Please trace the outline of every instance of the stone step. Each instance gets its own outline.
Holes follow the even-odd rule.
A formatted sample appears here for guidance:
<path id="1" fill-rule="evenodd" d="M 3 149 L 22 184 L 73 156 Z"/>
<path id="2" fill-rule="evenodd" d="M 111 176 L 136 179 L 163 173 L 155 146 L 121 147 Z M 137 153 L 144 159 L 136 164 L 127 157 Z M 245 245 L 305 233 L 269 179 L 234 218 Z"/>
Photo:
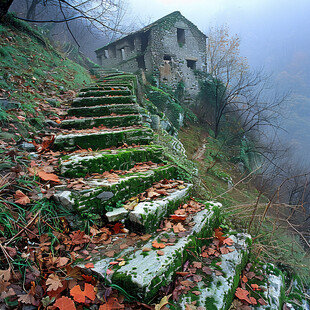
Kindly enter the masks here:
<path id="1" fill-rule="evenodd" d="M 180 235 L 170 231 L 164 231 L 155 235 L 145 244 L 123 255 L 126 263 L 122 266 L 116 266 L 112 278 L 112 283 L 117 285 L 133 296 L 148 304 L 157 294 L 160 288 L 168 285 L 172 282 L 176 272 L 181 270 L 189 255 L 186 249 L 191 248 L 192 253 L 198 250 L 195 237 L 204 238 L 210 237 L 213 232 L 213 228 L 218 225 L 218 219 L 211 207 L 203 210 L 195 214 L 192 219 L 193 224 L 188 232 Z M 158 253 L 158 248 L 151 247 L 154 240 L 161 242 L 163 238 L 167 240 L 175 241 L 161 249 L 160 256 Z M 101 274 L 105 274 L 105 268 L 98 262 L 95 266 L 94 270 Z M 143 249 L 152 249 L 146 252 Z"/>
<path id="2" fill-rule="evenodd" d="M 141 108 L 136 104 L 131 104 L 133 103 L 129 104 L 116 104 L 108 105 L 110 104 L 104 105 L 87 107 L 83 107 L 71 108 L 67 110 L 68 115 L 71 116 L 81 117 L 102 116 L 111 115 L 112 113 L 119 114 L 135 114 L 139 112 Z"/>
<path id="3" fill-rule="evenodd" d="M 78 149 L 90 149 L 95 150 L 109 148 L 114 146 L 119 147 L 126 143 L 128 145 L 145 145 L 150 143 L 153 139 L 153 131 L 148 128 L 127 128 L 123 129 L 107 130 L 103 130 L 92 132 L 88 132 L 88 130 L 81 130 L 77 133 L 67 134 L 61 134 L 56 136 L 54 143 L 54 150 L 63 150 L 72 151 Z"/>
<path id="4" fill-rule="evenodd" d="M 106 91 L 114 89 L 123 90 L 129 90 L 128 85 L 128 83 L 124 84 L 125 83 L 116 83 L 116 85 L 102 84 L 99 84 L 102 86 L 98 86 L 98 84 L 92 84 L 91 86 L 80 89 L 80 92 L 95 91 L 99 90 L 102 91 Z M 131 84 L 130 85 L 131 87 Z"/>
<path id="5" fill-rule="evenodd" d="M 127 127 L 134 125 L 142 125 L 142 118 L 140 114 L 134 114 L 132 115 L 121 115 L 111 116 L 91 117 L 87 117 L 76 119 L 71 119 L 63 120 L 60 125 L 61 128 L 68 129 L 72 128 L 79 129 L 83 129 L 96 127 L 103 126 L 110 128 L 117 126 L 120 127 L 120 126 Z"/>
<path id="6" fill-rule="evenodd" d="M 113 89 L 109 90 L 91 90 L 84 92 L 80 92 L 78 95 L 78 97 L 99 97 L 104 96 L 129 96 L 131 95 L 131 91 L 129 89 L 125 90 L 120 90 Z"/>
<path id="7" fill-rule="evenodd" d="M 101 173 L 112 170 L 129 170 L 137 163 L 151 161 L 155 163 L 161 163 L 164 159 L 164 154 L 161 146 L 153 145 L 146 145 L 138 147 L 121 149 L 98 151 L 100 152 L 87 152 L 69 155 L 65 156 L 60 159 L 60 170 L 62 175 L 70 178 L 83 177 L 88 173 L 91 174 L 96 172 Z"/>
<path id="8" fill-rule="evenodd" d="M 61 186 L 54 196 L 54 198 L 64 206 L 70 205 L 78 212 L 85 215 L 90 212 L 100 215 L 104 215 L 107 211 L 111 211 L 121 203 L 126 201 L 131 197 L 135 196 L 151 187 L 153 183 L 158 182 L 164 179 L 175 179 L 178 175 L 178 169 L 172 165 L 165 165 L 143 172 L 121 175 L 119 178 L 112 181 L 104 177 L 98 178 L 92 177 L 87 179 L 83 179 L 83 186 L 87 189 L 73 190 L 69 191 L 68 187 Z"/>
<path id="9" fill-rule="evenodd" d="M 229 236 L 235 243 L 229 247 L 235 250 L 227 254 L 222 254 L 219 261 L 221 262 L 220 266 L 215 266 L 216 270 L 220 271 L 221 274 L 217 275 L 213 271 L 211 275 L 207 275 L 201 272 L 201 275 L 204 279 L 198 282 L 194 288 L 186 294 L 181 296 L 176 305 L 176 309 L 191 309 L 189 306 L 195 301 L 195 306 L 204 309 L 208 309 L 227 310 L 230 306 L 234 298 L 234 294 L 239 282 L 242 269 L 244 268 L 247 262 L 249 250 L 251 243 L 251 236 L 247 234 L 239 234 L 235 235 Z M 199 291 L 200 295 L 196 296 L 191 291 Z"/>
<path id="10" fill-rule="evenodd" d="M 177 190 L 172 192 L 167 196 L 161 199 L 154 200 L 141 202 L 136 205 L 133 210 L 125 210 L 128 212 L 126 220 L 126 227 L 133 231 L 138 231 L 144 233 L 151 233 L 155 231 L 159 226 L 163 218 L 168 216 L 174 212 L 178 208 L 180 204 L 185 203 L 185 201 L 189 200 L 192 188 L 192 184 L 185 184 L 180 185 Z M 107 215 L 108 219 L 112 217 L 110 211 Z M 124 210 L 124 206 L 122 209 Z"/>
<path id="11" fill-rule="evenodd" d="M 267 305 L 259 305 L 251 306 L 251 309 L 264 310 L 271 309 L 282 310 L 283 304 L 283 293 L 285 289 L 285 279 L 283 273 L 277 268 L 273 264 L 268 264 L 263 267 L 264 268 L 265 278 L 262 282 L 266 282 L 263 285 L 259 284 L 259 287 L 264 290 L 259 291 L 260 295 L 266 301 Z"/>
<path id="12" fill-rule="evenodd" d="M 136 103 L 136 97 L 134 96 L 117 96 L 109 97 L 111 96 L 108 96 L 104 97 L 95 97 L 75 98 L 70 106 L 74 107 L 93 106 L 94 106 L 106 104 L 119 104 L 123 103 L 125 104 L 132 103 Z"/>

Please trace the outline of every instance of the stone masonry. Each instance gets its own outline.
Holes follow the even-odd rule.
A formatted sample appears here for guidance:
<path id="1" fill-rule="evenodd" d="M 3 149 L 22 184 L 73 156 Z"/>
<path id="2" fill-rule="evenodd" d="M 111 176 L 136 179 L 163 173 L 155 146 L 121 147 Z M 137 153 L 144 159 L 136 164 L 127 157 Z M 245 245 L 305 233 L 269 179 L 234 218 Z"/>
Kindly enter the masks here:
<path id="1" fill-rule="evenodd" d="M 141 69 L 148 75 L 153 75 L 158 84 L 164 83 L 176 89 L 178 83 L 183 82 L 188 96 L 193 97 L 198 94 L 199 88 L 198 82 L 194 74 L 194 70 L 204 70 L 206 61 L 206 36 L 191 22 L 184 17 L 180 12 L 176 11 L 162 18 L 138 31 L 105 46 L 95 51 L 97 56 L 98 62 L 104 69 L 117 68 L 124 71 L 134 73 Z"/>

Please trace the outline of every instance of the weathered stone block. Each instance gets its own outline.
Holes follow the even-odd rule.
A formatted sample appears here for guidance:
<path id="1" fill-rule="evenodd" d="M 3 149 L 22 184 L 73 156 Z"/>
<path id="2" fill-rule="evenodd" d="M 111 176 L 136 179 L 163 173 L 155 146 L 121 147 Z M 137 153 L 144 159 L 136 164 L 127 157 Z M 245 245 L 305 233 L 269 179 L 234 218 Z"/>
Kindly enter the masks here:
<path id="1" fill-rule="evenodd" d="M 166 178 L 171 179 L 177 177 L 177 170 L 175 166 L 171 165 L 166 165 L 166 166 L 155 168 L 144 172 L 124 175 L 118 180 L 114 182 L 110 182 L 106 179 L 94 179 L 86 180 L 85 184 L 91 188 L 84 190 L 73 190 L 69 198 L 74 200 L 74 209 L 81 214 L 91 212 L 99 214 L 104 214 L 117 206 L 120 202 L 124 202 L 131 197 L 135 196 L 149 188 L 154 183 Z M 106 201 L 102 201 L 99 196 L 104 192 L 111 192 L 115 195 Z"/>
<path id="2" fill-rule="evenodd" d="M 102 173 L 106 171 L 110 171 L 111 169 L 118 170 L 128 170 L 132 168 L 135 163 L 151 161 L 155 163 L 161 163 L 164 158 L 163 150 L 161 146 L 153 145 L 148 145 L 139 147 L 111 150 L 96 152 L 88 152 L 70 155 L 63 157 L 60 161 L 60 166 L 62 175 L 73 178 L 76 177 L 83 177 L 88 173 Z"/>
<path id="3" fill-rule="evenodd" d="M 82 107 L 72 108 L 67 111 L 68 115 L 71 116 L 82 117 L 86 117 L 101 116 L 110 115 L 113 113 L 121 115 L 124 114 L 137 114 L 140 110 L 138 105 L 134 104 L 113 104 L 111 105 L 94 106 L 90 107 Z"/>
<path id="4" fill-rule="evenodd" d="M 80 92 L 78 95 L 78 97 L 93 97 L 118 96 L 128 96 L 132 95 L 130 90 L 119 90 L 112 89 L 108 90 L 89 90 L 85 92 Z"/>
<path id="5" fill-rule="evenodd" d="M 218 275 L 212 274 L 210 282 L 207 284 L 202 281 L 198 282 L 195 290 L 202 293 L 198 296 L 194 296 L 197 302 L 196 306 L 201 306 L 207 309 L 227 310 L 230 306 L 233 299 L 235 291 L 238 285 L 241 272 L 246 264 L 249 250 L 249 246 L 251 242 L 251 236 L 247 234 L 236 234 L 229 237 L 234 241 L 234 246 L 231 246 L 235 251 L 229 253 L 221 256 L 221 271 L 224 275 Z M 189 293 L 189 294 L 182 296 L 178 303 L 177 302 L 179 309 L 187 309 L 185 304 L 191 304 L 193 295 Z"/>
<path id="6" fill-rule="evenodd" d="M 110 131 L 100 131 L 93 133 L 85 133 L 67 134 L 69 135 L 62 134 L 57 136 L 54 143 L 54 148 L 57 150 L 66 150 L 85 149 L 92 148 L 92 150 L 110 148 L 108 147 L 117 146 L 115 147 L 121 146 L 125 143 L 129 145 L 135 144 L 138 145 L 144 145 L 148 144 L 152 141 L 153 137 L 153 133 L 151 129 L 147 128 L 139 128 L 137 129 L 118 130 Z"/>
<path id="7" fill-rule="evenodd" d="M 68 129 L 72 128 L 77 129 L 83 129 L 96 127 L 103 126 L 110 128 L 115 127 L 113 126 L 124 127 L 128 127 L 134 125 L 139 125 L 142 123 L 141 118 L 142 117 L 138 114 L 134 115 L 116 116 L 108 116 L 96 117 L 86 118 L 86 117 L 79 119 L 73 119 L 65 120 L 61 122 L 61 128 Z"/>
<path id="8" fill-rule="evenodd" d="M 155 296 L 161 287 L 167 285 L 172 281 L 176 271 L 179 271 L 183 264 L 186 260 L 188 255 L 186 249 L 196 243 L 193 240 L 194 237 L 205 236 L 212 234 L 212 231 L 217 220 L 212 208 L 201 211 L 192 218 L 195 224 L 187 236 L 178 238 L 173 246 L 167 246 L 161 251 L 165 254 L 160 257 L 157 253 L 156 248 L 146 254 L 140 248 L 133 253 L 125 255 L 126 264 L 118 269 L 113 275 L 112 282 L 118 285 L 134 296 L 148 302 Z M 152 248 L 152 240 L 159 240 L 164 237 L 175 236 L 173 232 L 165 233 L 153 236 L 155 237 L 143 246 L 147 248 Z"/>
<path id="9" fill-rule="evenodd" d="M 134 96 L 114 96 L 112 97 L 108 96 L 106 97 L 94 97 L 78 98 L 74 99 L 72 103 L 72 107 L 93 106 L 95 106 L 105 104 L 118 104 L 125 103 L 123 104 L 130 103 L 135 103 L 136 101 L 136 97 Z"/>
<path id="10" fill-rule="evenodd" d="M 191 193 L 192 184 L 184 184 L 185 188 L 177 190 L 164 198 L 156 200 L 141 202 L 129 213 L 129 217 L 126 223 L 126 227 L 133 228 L 134 230 L 138 230 L 144 233 L 149 233 L 155 231 L 158 227 L 162 219 L 167 216 L 171 214 L 178 208 L 181 203 L 183 203 L 189 199 L 190 191 Z"/>

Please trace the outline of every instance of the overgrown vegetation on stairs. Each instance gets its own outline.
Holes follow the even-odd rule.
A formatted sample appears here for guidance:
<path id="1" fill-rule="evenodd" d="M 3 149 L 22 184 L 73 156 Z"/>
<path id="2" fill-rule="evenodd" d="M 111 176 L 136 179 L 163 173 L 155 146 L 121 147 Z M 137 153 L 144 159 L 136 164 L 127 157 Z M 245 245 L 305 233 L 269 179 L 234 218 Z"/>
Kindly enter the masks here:
<path id="1" fill-rule="evenodd" d="M 101 71 L 102 78 L 83 87 L 78 94 L 70 93 L 71 100 L 62 109 L 55 107 L 53 119 L 58 126 L 45 128 L 40 137 L 34 136 L 33 147 L 35 151 L 26 155 L 25 150 L 19 151 L 14 140 L 0 140 L 1 152 L 6 164 L 0 186 L 1 235 L 0 306 L 9 309 L 21 308 L 78 309 L 84 308 L 105 309 L 250 309 L 280 309 L 284 301 L 284 274 L 272 265 L 261 265 L 258 261 L 248 262 L 252 246 L 251 236 L 228 225 L 228 216 L 221 203 L 205 200 L 225 192 L 226 183 L 232 180 L 229 173 L 212 163 L 224 160 L 222 151 L 207 146 L 206 163 L 208 167 L 206 175 L 198 175 L 196 166 L 186 158 L 184 147 L 177 138 L 169 135 L 159 127 L 155 132 L 151 129 L 153 112 L 160 123 L 164 115 L 140 93 L 137 76 L 112 70 L 108 72 Z M 300 278 L 288 299 L 299 310 L 296 296 L 302 296 Z M 181 138 L 188 152 L 193 153 L 194 137 L 182 131 Z M 227 208 L 233 196 L 226 193 L 218 198 Z M 29 116 L 23 109 L 8 112 L 25 118 Z M 46 103 L 39 99 L 37 109 L 42 109 Z M 255 196 L 250 189 L 244 196 Z M 277 295 L 272 289 L 278 283 Z M 34 88 L 42 98 L 46 95 Z"/>

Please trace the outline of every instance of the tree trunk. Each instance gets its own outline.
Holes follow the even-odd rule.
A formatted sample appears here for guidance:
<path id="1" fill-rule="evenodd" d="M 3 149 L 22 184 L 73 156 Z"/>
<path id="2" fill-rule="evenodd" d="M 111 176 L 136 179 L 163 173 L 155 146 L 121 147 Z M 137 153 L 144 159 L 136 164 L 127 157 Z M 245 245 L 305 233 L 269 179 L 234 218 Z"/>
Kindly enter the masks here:
<path id="1" fill-rule="evenodd" d="M 9 8 L 13 2 L 15 0 L 0 0 L 0 21 L 4 15 L 8 12 Z"/>

